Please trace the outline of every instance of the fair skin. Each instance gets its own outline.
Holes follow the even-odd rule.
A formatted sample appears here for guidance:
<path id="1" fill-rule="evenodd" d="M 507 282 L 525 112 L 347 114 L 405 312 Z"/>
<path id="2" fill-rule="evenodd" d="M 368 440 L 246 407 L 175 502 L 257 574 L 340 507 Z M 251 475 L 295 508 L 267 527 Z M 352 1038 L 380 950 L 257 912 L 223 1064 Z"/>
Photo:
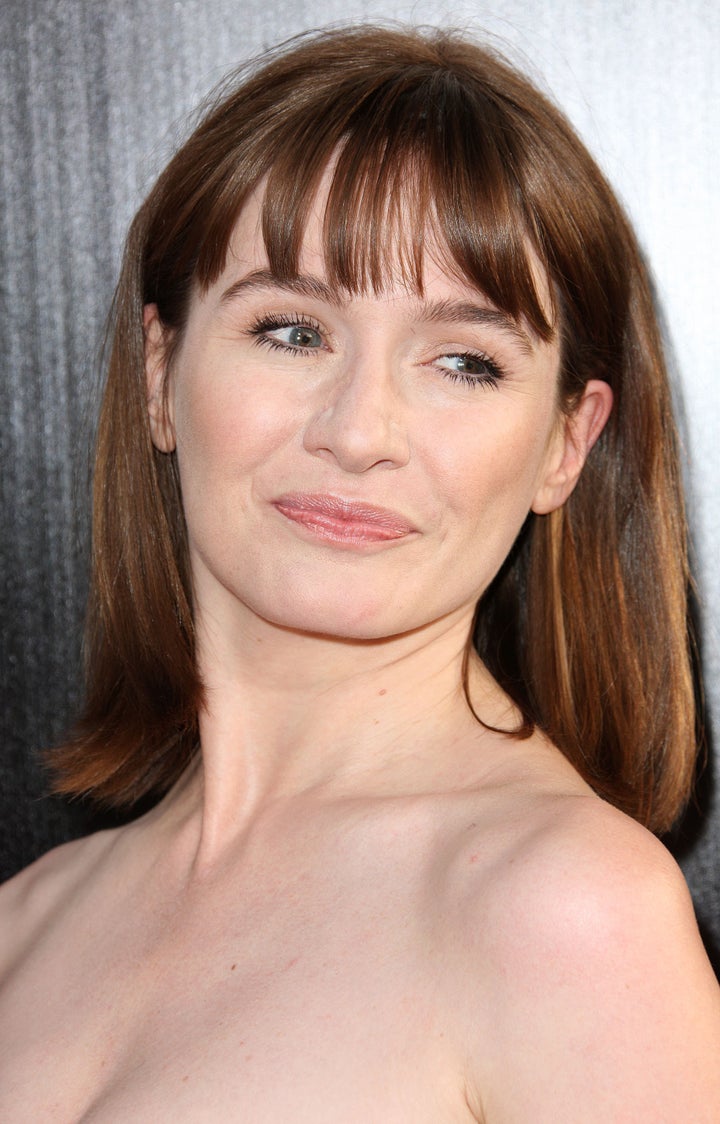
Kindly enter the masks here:
<path id="1" fill-rule="evenodd" d="M 471 715 L 460 688 L 462 660 L 475 603 L 507 553 L 528 511 L 548 512 L 566 500 L 612 405 L 606 384 L 591 382 L 572 420 L 557 409 L 558 346 L 500 318 L 483 297 L 428 257 L 423 297 L 397 283 L 380 293 L 352 296 L 328 290 L 321 250 L 319 206 L 309 224 L 295 291 L 268 278 L 255 198 L 241 215 L 223 276 L 194 300 L 171 372 L 165 369 L 165 337 L 153 306 L 146 308 L 148 395 L 154 443 L 178 456 L 189 532 L 200 664 L 208 700 L 201 717 L 202 756 L 154 811 L 130 826 L 62 847 L 8 885 L 0 898 L 0 1118 L 19 1122 L 201 1121 L 558 1124 L 564 1122 L 710 1122 L 720 1117 L 720 998 L 697 933 L 686 889 L 670 857 L 648 833 L 595 797 L 557 750 L 538 734 L 522 742 L 484 728 Z M 477 659 L 469 671 L 474 708 L 490 723 L 507 726 L 517 719 L 509 702 Z"/>

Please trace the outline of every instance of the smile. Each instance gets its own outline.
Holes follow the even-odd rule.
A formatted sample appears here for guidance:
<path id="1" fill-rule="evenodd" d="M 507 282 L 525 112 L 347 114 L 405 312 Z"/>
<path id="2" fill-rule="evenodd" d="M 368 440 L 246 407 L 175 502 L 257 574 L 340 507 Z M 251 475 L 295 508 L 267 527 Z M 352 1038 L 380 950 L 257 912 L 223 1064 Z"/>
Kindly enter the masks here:
<path id="1" fill-rule="evenodd" d="M 287 494 L 274 501 L 274 506 L 284 517 L 322 539 L 342 545 L 358 546 L 367 544 L 397 541 L 415 532 L 416 528 L 401 515 L 388 509 L 368 505 L 357 501 L 345 500 L 329 494 Z"/>

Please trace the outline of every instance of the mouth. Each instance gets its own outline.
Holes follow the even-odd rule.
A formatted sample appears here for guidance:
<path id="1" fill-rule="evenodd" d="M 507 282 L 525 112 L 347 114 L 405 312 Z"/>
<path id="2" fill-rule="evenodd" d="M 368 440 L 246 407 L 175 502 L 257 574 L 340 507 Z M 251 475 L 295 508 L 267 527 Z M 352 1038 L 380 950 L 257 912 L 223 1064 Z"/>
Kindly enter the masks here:
<path id="1" fill-rule="evenodd" d="M 304 528 L 314 536 L 339 544 L 360 545 L 398 541 L 416 532 L 416 528 L 400 514 L 389 509 L 373 506 L 357 501 L 344 499 L 328 494 L 291 493 L 283 495 L 274 501 L 275 508 L 287 519 Z"/>

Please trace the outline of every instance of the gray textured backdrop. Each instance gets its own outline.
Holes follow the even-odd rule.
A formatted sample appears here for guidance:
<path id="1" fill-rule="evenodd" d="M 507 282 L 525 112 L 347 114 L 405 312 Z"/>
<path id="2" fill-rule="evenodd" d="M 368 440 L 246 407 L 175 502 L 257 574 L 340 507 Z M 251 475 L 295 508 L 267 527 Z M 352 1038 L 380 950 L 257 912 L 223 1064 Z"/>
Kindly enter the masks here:
<path id="1" fill-rule="evenodd" d="M 499 5 L 361 2 L 187 0 L 0 0 L 0 349 L 3 385 L 0 456 L 3 719 L 1 767 L 0 874 L 8 874 L 57 841 L 96 823 L 84 808 L 46 799 L 35 752 L 60 735 L 78 695 L 79 629 L 84 594 L 87 452 L 97 398 L 97 356 L 125 227 L 148 184 L 185 128 L 187 113 L 226 71 L 264 46 L 308 27 L 343 19 L 390 18 L 469 27 L 500 37 L 512 55 L 556 94 L 627 202 L 653 265 L 668 321 L 685 403 L 691 504 L 704 623 L 704 652 L 710 710 L 720 714 L 720 570 L 715 563 L 720 539 L 720 442 L 716 437 L 720 408 L 717 356 L 720 232 L 715 202 L 720 169 L 718 136 L 720 13 L 716 0 L 573 0 L 512 0 Z M 710 946 L 720 949 L 720 801 L 714 796 L 711 770 L 678 848 Z"/>

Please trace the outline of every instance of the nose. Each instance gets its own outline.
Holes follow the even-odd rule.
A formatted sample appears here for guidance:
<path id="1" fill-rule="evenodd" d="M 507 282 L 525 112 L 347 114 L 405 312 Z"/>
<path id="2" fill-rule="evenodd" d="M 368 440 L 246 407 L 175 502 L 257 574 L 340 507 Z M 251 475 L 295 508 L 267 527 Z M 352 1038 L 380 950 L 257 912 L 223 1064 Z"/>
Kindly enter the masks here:
<path id="1" fill-rule="evenodd" d="M 343 373 L 337 372 L 332 388 L 306 427 L 303 446 L 314 455 L 335 461 L 344 471 L 358 474 L 376 467 L 395 469 L 407 464 L 409 457 L 409 444 L 402 400 L 389 363 L 377 361 L 353 362 L 352 368 Z"/>

